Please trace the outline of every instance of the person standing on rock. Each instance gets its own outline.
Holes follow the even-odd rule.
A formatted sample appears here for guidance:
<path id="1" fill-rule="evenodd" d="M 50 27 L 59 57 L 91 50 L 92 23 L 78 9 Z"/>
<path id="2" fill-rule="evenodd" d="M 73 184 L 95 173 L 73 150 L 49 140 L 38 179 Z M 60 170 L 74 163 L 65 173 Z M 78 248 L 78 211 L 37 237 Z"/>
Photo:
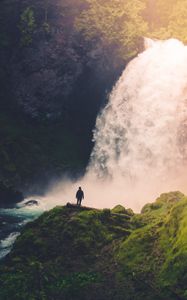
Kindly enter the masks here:
<path id="1" fill-rule="evenodd" d="M 79 206 L 81 206 L 82 199 L 84 199 L 84 193 L 82 189 L 81 188 L 80 186 L 76 194 L 77 204 Z"/>

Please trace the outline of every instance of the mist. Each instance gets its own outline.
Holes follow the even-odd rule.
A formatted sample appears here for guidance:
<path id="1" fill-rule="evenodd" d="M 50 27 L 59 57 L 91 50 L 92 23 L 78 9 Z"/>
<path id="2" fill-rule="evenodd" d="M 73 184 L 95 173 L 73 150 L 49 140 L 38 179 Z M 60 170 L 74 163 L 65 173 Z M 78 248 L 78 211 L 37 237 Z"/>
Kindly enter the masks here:
<path id="1" fill-rule="evenodd" d="M 42 199 L 42 203 L 48 208 L 58 205 L 76 202 L 75 195 L 77 188 L 81 185 L 85 194 L 83 205 L 99 208 L 111 208 L 119 204 L 138 212 L 146 202 L 152 202 L 162 193 L 177 190 L 187 192 L 187 115 L 187 47 L 177 40 L 155 41 L 145 38 L 145 51 L 132 60 L 126 68 L 111 92 L 108 103 L 98 116 L 93 134 L 94 146 L 87 169 L 86 174 L 83 178 L 76 182 L 67 179 L 59 183 Z"/>

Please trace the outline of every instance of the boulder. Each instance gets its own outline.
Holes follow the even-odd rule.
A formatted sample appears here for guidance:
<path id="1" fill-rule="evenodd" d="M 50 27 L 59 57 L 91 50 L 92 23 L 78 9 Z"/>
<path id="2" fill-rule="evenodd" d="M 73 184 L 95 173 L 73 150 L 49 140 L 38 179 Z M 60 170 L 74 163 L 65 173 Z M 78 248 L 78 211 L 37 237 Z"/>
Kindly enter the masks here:
<path id="1" fill-rule="evenodd" d="M 37 200 L 30 200 L 26 202 L 25 205 L 26 206 L 32 206 L 37 205 L 38 207 L 39 204 Z"/>

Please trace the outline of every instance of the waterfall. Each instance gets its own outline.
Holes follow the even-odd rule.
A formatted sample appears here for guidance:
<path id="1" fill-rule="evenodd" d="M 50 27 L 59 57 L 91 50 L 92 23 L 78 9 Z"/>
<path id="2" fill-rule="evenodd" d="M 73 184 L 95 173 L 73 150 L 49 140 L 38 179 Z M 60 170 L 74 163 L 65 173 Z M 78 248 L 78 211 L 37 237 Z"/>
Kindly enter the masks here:
<path id="1" fill-rule="evenodd" d="M 53 190 L 43 199 L 47 209 L 51 208 L 58 204 L 64 204 L 68 202 L 75 202 L 75 192 L 80 185 L 86 194 L 82 205 L 101 208 L 106 207 L 112 207 L 117 204 L 121 204 L 138 212 L 145 203 L 154 201 L 161 193 L 178 190 L 187 193 L 187 83 L 187 47 L 177 40 L 155 41 L 146 38 L 145 43 L 146 49 L 128 64 L 112 91 L 108 103 L 98 116 L 93 137 L 95 144 L 90 159 L 86 175 L 77 182 L 73 183 L 67 179 L 55 186 Z"/>
<path id="2" fill-rule="evenodd" d="M 145 192 L 147 188 L 159 192 L 169 189 L 176 189 L 185 183 L 185 169 L 187 165 L 187 47 L 183 45 L 180 41 L 173 39 L 162 41 L 154 41 L 145 39 L 146 50 L 131 61 L 114 87 L 109 99 L 108 103 L 98 117 L 96 123 L 96 127 L 94 131 L 94 139 L 95 145 L 93 150 L 88 168 L 88 174 L 105 181 L 107 177 L 111 185 L 116 182 L 121 182 L 124 190 L 137 190 L 139 195 L 140 189 Z"/>

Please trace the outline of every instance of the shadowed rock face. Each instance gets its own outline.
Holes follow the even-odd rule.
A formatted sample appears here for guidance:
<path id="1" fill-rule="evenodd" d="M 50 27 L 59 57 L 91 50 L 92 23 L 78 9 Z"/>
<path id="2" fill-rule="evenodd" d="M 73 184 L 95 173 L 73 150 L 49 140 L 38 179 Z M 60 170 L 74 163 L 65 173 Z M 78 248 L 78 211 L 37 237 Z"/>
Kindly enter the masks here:
<path id="1" fill-rule="evenodd" d="M 23 200 L 24 198 L 22 193 L 18 191 L 13 189 L 12 187 L 9 187 L 5 185 L 1 182 L 0 183 L 0 208 L 1 206 L 6 207 L 12 206 L 17 202 L 19 202 Z"/>
<path id="2" fill-rule="evenodd" d="M 2 141 L 0 151 L 0 180 L 6 181 L 10 184 L 27 191 L 34 185 L 34 192 L 41 190 L 51 178 L 56 178 L 67 172 L 76 176 L 82 172 L 87 164 L 92 146 L 92 131 L 95 125 L 95 119 L 101 107 L 107 100 L 107 95 L 124 66 L 125 62 L 115 56 L 116 46 L 108 47 L 107 43 L 103 42 L 97 37 L 91 41 L 86 41 L 82 34 L 76 30 L 74 25 L 75 19 L 83 9 L 83 1 L 65 1 L 55 0 L 45 1 L 27 0 L 23 1 L 13 0 L 8 0 L 0 2 L 0 61 L 1 65 L 0 76 L 1 85 L 0 94 L 1 101 L 0 124 L 0 136 Z"/>
<path id="3" fill-rule="evenodd" d="M 186 299 L 186 285 L 187 255 L 186 240 L 187 228 L 186 224 L 187 210 L 187 200 L 185 196 L 177 191 L 169 194 L 163 194 L 155 204 L 159 202 L 160 206 L 149 205 L 143 213 L 137 215 L 127 211 L 121 206 L 116 207 L 114 211 L 109 209 L 99 210 L 71 205 L 64 207 L 57 207 L 50 211 L 45 213 L 37 220 L 27 225 L 17 240 L 12 251 L 0 266 L 0 280 L 1 286 L 0 295 L 2 300 L 9 298 L 16 300 L 24 300 L 26 296 L 35 299 L 68 299 L 103 300 L 108 299 L 113 300 L 144 300 Z"/>
<path id="4" fill-rule="evenodd" d="M 93 116 L 97 113 L 107 89 L 110 89 L 113 82 L 118 75 L 123 66 L 119 66 L 122 61 L 115 59 L 115 49 L 107 49 L 107 44 L 105 45 L 97 38 L 93 41 L 88 42 L 82 37 L 81 33 L 77 31 L 74 25 L 75 20 L 82 10 L 84 6 L 84 1 L 63 1 L 41 1 L 29 0 L 21 2 L 14 0 L 0 3 L 2 24 L 6 26 L 1 29 L 3 37 L 1 44 L 1 57 L 4 57 L 4 67 L 10 76 L 8 85 L 11 87 L 11 95 L 16 103 L 22 108 L 25 113 L 34 118 L 55 119 L 66 115 L 68 111 L 73 111 L 89 113 L 91 107 L 94 111 Z"/>

